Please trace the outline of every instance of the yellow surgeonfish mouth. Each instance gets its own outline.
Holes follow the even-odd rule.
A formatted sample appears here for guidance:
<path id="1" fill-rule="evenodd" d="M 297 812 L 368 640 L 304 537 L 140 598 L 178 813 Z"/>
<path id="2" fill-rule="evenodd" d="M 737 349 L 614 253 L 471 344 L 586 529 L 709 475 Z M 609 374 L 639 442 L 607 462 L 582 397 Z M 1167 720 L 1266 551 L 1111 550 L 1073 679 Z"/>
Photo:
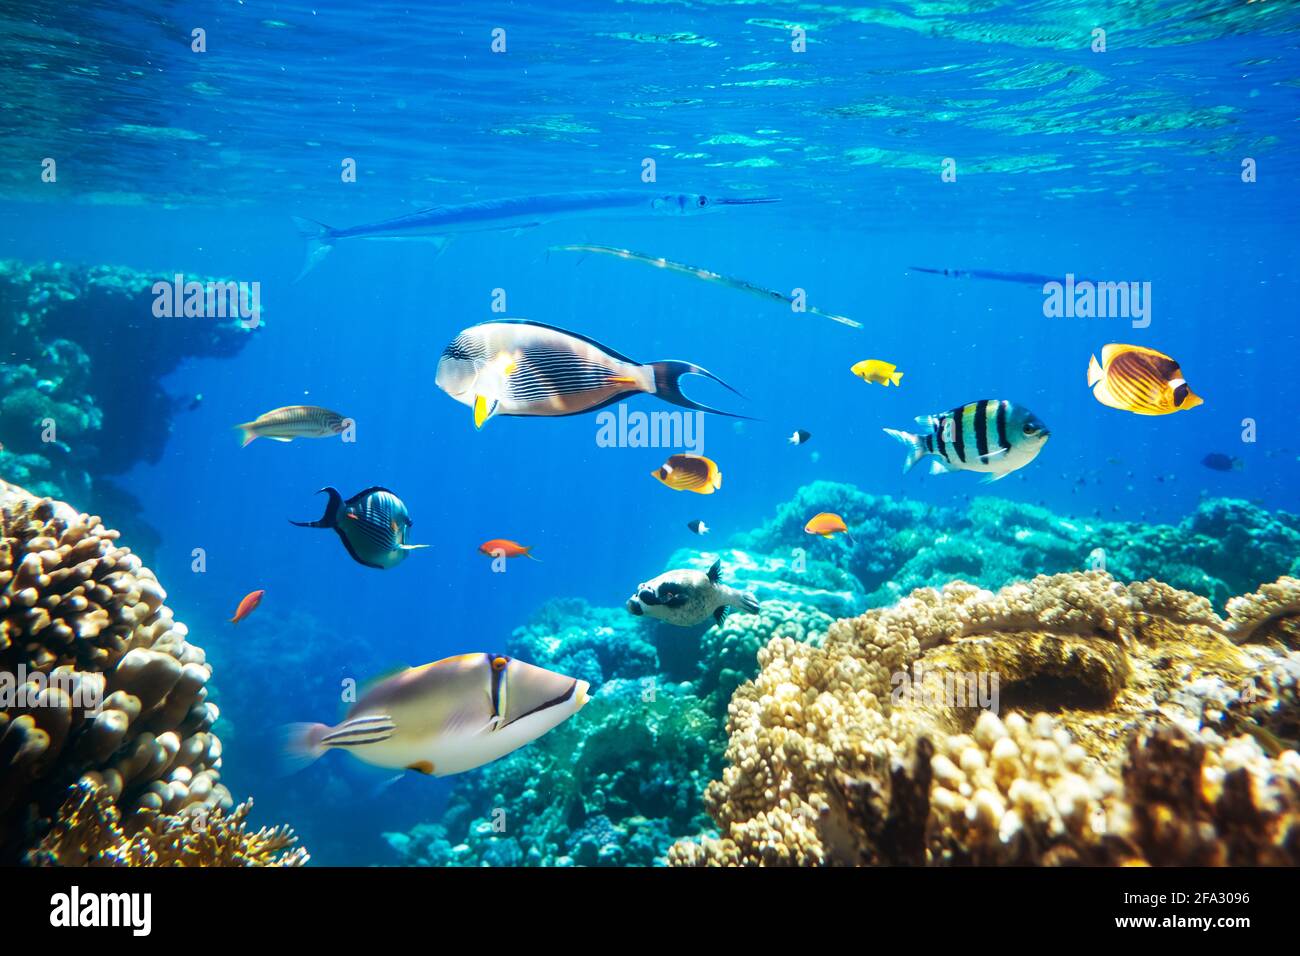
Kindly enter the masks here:
<path id="1" fill-rule="evenodd" d="M 796 299 L 779 291 L 759 286 L 745 280 L 720 274 L 710 270 L 627 249 L 602 245 L 575 244 L 551 246 L 549 250 L 607 255 L 624 260 L 640 262 L 650 266 L 752 294 L 770 301 L 792 306 L 796 305 Z M 842 315 L 828 312 L 802 303 L 801 311 L 821 316 L 854 329 L 862 329 L 862 323 Z"/>

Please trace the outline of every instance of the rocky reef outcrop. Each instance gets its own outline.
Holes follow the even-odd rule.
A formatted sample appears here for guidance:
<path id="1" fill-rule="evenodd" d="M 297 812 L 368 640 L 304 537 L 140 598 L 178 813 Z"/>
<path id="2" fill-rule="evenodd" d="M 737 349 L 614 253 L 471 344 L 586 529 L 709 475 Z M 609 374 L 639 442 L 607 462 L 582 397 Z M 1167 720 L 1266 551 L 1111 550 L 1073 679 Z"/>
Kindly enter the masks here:
<path id="1" fill-rule="evenodd" d="M 162 379 L 188 358 L 234 356 L 257 330 L 244 327 L 238 318 L 159 318 L 154 315 L 154 283 L 174 279 L 116 266 L 81 267 L 62 263 L 32 264 L 0 259 L 0 475 L 40 495 L 79 502 L 127 524 L 138 547 L 152 548 L 157 536 L 137 520 L 138 504 L 110 479 L 138 463 L 159 460 L 176 414 L 194 399 L 172 397 L 162 388 Z M 187 277 L 198 282 L 223 281 Z"/>
<path id="2" fill-rule="evenodd" d="M 759 652 L 760 673 L 732 697 L 726 767 L 704 796 L 719 835 L 675 844 L 669 860 L 676 865 L 786 864 L 1106 864 L 1261 865 L 1300 863 L 1300 754 L 1280 734 L 1292 731 L 1300 711 L 1300 654 L 1295 641 L 1300 580 L 1286 577 L 1236 602 L 1230 619 L 1219 618 L 1207 599 L 1152 581 L 1125 585 L 1097 570 L 1038 577 L 993 592 L 962 582 L 918 590 L 892 606 L 834 623 L 821 646 L 778 638 Z M 1275 636 L 1248 643 L 1263 626 Z"/>
<path id="3" fill-rule="evenodd" d="M 213 669 L 166 603 L 166 595 L 156 578 L 99 518 L 80 513 L 65 504 L 0 481 L 0 862 L 81 865 L 297 864 L 307 859 L 286 829 L 248 831 L 245 824 L 250 803 L 236 807 L 221 779 L 222 743 L 211 729 L 218 716 L 206 689 Z"/>

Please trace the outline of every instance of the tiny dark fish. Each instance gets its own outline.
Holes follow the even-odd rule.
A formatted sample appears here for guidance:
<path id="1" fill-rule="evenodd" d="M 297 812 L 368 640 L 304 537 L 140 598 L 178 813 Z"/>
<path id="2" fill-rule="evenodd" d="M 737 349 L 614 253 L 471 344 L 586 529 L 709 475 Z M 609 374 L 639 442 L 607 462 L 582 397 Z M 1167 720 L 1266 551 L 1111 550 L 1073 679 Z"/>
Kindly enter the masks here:
<path id="1" fill-rule="evenodd" d="M 1209 453 L 1200 462 L 1206 467 L 1220 472 L 1241 471 L 1244 467 L 1244 462 L 1236 457 L 1221 453 Z"/>
<path id="2" fill-rule="evenodd" d="M 700 535 L 707 533 L 710 530 L 703 520 L 695 520 L 687 523 L 688 529 L 694 533 Z"/>
<path id="3" fill-rule="evenodd" d="M 800 445 L 808 441 L 813 436 L 809 432 L 802 430 L 795 430 L 788 440 L 790 444 L 796 445 Z"/>

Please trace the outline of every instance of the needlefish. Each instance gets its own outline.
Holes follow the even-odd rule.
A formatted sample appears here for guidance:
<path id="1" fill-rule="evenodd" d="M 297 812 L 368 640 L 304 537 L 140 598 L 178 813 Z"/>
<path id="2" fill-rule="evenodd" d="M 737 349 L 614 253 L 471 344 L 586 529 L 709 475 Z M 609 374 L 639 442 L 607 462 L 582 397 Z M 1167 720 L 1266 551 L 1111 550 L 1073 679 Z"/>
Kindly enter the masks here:
<path id="1" fill-rule="evenodd" d="M 1009 282 L 1041 286 L 1048 283 L 1061 281 L 1059 277 L 1053 277 L 1031 273 L 975 269 L 963 270 L 964 269 L 933 268 L 914 266 L 908 266 L 912 271 L 960 279 L 980 279 Z"/>
<path id="2" fill-rule="evenodd" d="M 292 217 L 307 246 L 306 258 L 298 280 L 312 270 L 338 241 L 349 239 L 420 240 L 435 242 L 440 253 L 454 235 L 486 231 L 519 231 L 557 220 L 639 216 L 691 216 L 708 213 L 727 207 L 778 202 L 776 197 L 711 196 L 698 193 L 656 193 L 634 190 L 606 190 L 523 196 L 453 205 L 432 206 L 409 214 L 375 222 L 338 229 L 312 219 Z"/>
<path id="3" fill-rule="evenodd" d="M 549 251 L 561 251 L 600 254 L 637 262 L 741 291 L 790 306 L 796 304 L 793 297 L 779 291 L 766 288 L 739 278 L 723 275 L 704 268 L 677 262 L 627 249 L 601 245 L 574 244 L 552 246 Z M 801 309 L 808 313 L 821 316 L 852 328 L 862 328 L 862 323 L 845 316 L 825 311 L 814 306 L 804 305 Z"/>

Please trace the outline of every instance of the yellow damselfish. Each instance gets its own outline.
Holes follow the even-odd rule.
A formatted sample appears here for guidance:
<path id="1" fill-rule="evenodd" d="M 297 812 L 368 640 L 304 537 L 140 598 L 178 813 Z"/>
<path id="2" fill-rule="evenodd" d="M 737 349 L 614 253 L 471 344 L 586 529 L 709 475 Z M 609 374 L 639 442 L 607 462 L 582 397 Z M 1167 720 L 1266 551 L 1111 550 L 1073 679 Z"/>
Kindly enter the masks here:
<path id="1" fill-rule="evenodd" d="M 891 382 L 898 387 L 903 373 L 896 371 L 896 366 L 882 360 L 862 360 L 851 367 L 852 373 L 869 383 L 880 384 L 887 387 Z"/>

